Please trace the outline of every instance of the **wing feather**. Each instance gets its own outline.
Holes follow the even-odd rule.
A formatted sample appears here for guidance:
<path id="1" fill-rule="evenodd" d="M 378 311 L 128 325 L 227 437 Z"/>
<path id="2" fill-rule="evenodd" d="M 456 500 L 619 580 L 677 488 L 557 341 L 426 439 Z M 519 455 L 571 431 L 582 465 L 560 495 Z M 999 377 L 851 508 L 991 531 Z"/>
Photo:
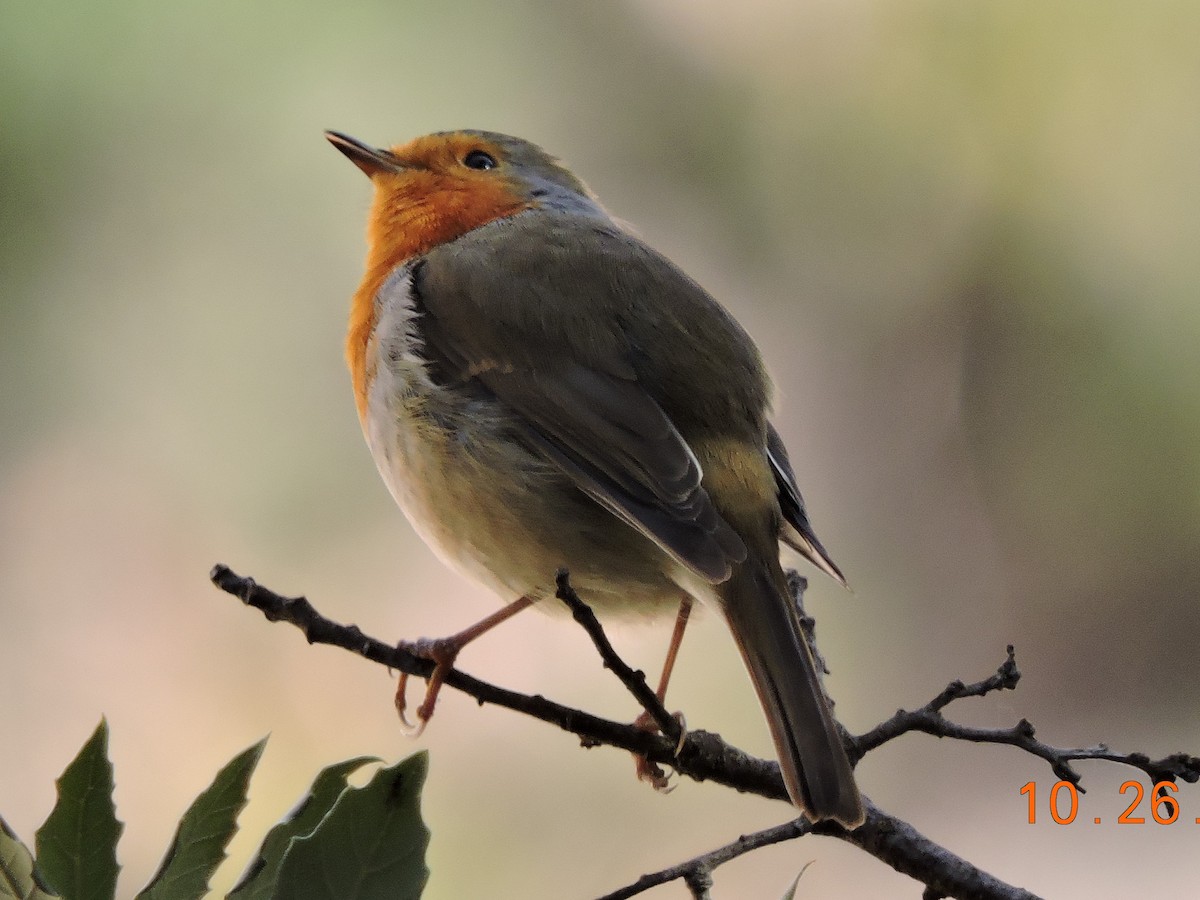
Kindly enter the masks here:
<path id="1" fill-rule="evenodd" d="M 632 344 L 623 326 L 626 299 L 607 274 L 587 270 L 597 256 L 584 246 L 576 253 L 564 254 L 568 241 L 549 248 L 522 243 L 519 229 L 491 228 L 486 240 L 472 240 L 476 232 L 429 253 L 413 267 L 412 283 L 416 334 L 446 387 L 483 388 L 510 411 L 522 440 L 561 469 L 587 495 L 658 544 L 681 563 L 713 584 L 728 579 L 732 564 L 746 558 L 745 544 L 718 512 L 703 485 L 703 471 L 690 445 L 638 375 Z M 588 303 L 589 318 L 573 330 L 562 309 Z M 543 260 L 536 272 L 522 272 L 525 256 Z M 590 224 L 579 239 L 596 230 Z M 491 265 L 490 278 L 479 277 Z"/>

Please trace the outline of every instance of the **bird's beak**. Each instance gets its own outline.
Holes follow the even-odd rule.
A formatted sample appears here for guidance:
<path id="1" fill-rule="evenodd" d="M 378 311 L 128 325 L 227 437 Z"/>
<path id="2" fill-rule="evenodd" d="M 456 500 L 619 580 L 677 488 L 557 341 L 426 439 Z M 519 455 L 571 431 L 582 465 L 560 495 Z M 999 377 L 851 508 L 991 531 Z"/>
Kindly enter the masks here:
<path id="1" fill-rule="evenodd" d="M 324 135 L 331 143 L 369 177 L 385 172 L 394 173 L 402 171 L 404 167 L 390 152 L 374 148 L 347 135 L 334 131 L 325 131 Z"/>

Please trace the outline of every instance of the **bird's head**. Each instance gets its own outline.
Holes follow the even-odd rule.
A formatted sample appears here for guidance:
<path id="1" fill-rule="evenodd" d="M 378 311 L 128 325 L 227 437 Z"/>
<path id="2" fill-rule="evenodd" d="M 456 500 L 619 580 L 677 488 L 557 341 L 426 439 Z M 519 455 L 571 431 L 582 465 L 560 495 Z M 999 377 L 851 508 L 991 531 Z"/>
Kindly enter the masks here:
<path id="1" fill-rule="evenodd" d="M 328 130 L 326 138 L 372 180 L 376 192 L 368 227 L 368 240 L 374 256 L 385 257 L 391 266 L 488 223 L 529 209 L 547 209 L 606 218 L 605 213 L 583 182 L 541 148 L 520 138 L 484 131 L 464 130 L 431 134 L 388 149 L 377 149 L 346 135 Z"/>

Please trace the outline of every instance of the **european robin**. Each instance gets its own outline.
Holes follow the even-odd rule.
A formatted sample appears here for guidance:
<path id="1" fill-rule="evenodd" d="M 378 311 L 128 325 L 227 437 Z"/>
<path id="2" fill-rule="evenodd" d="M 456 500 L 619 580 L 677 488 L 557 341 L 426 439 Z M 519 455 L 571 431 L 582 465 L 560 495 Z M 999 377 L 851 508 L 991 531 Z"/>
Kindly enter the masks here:
<path id="1" fill-rule="evenodd" d="M 464 643 L 525 607 L 555 593 L 555 573 L 565 566 L 579 593 L 602 613 L 680 610 L 672 656 L 694 597 L 718 608 L 728 623 L 765 712 L 790 797 L 813 820 L 834 819 L 851 828 L 864 819 L 862 802 L 778 557 L 781 539 L 840 582 L 845 580 L 813 532 L 782 441 L 768 419 L 771 384 L 758 351 L 746 332 L 700 285 L 612 219 L 585 185 L 557 160 L 524 139 L 466 130 L 429 135 L 389 149 L 376 149 L 343 134 L 326 132 L 328 140 L 369 176 L 374 185 L 365 276 L 352 301 L 346 351 L 362 428 L 382 477 L 417 531 L 444 560 L 513 602 L 477 626 L 422 648 L 439 663 L 418 716 L 428 719 L 440 678 Z"/>

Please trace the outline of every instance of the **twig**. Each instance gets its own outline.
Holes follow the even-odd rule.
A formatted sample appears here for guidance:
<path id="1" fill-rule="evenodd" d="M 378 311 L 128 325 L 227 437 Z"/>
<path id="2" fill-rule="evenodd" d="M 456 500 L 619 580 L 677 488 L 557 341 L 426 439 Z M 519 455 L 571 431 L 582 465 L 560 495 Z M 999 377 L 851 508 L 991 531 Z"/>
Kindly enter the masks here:
<path id="1" fill-rule="evenodd" d="M 845 839 L 927 886 L 926 895 L 931 896 L 983 900 L 987 898 L 1002 898 L 1006 900 L 1038 900 L 1036 895 L 1022 888 L 1005 883 L 929 839 L 906 822 L 884 813 L 868 799 L 864 798 L 868 816 L 863 825 L 847 835 Z M 817 834 L 826 834 L 827 823 L 822 823 L 814 829 Z"/>
<path id="2" fill-rule="evenodd" d="M 556 597 L 564 602 L 570 610 L 575 621 L 583 627 L 601 657 L 604 667 L 612 671 L 638 702 L 653 718 L 660 731 L 677 745 L 681 736 L 680 723 L 666 708 L 648 684 L 644 673 L 629 666 L 616 652 L 591 608 L 581 600 L 571 585 L 568 570 L 560 569 L 556 576 Z"/>
<path id="3" fill-rule="evenodd" d="M 748 835 L 741 836 L 736 840 L 722 847 L 660 871 L 644 875 L 634 883 L 602 896 L 597 900 L 626 900 L 657 886 L 679 879 L 695 878 L 702 875 L 711 881 L 711 873 L 717 867 L 751 851 L 777 843 L 797 838 L 812 831 L 812 824 L 804 819 L 798 819 Z"/>
<path id="4" fill-rule="evenodd" d="M 754 757 L 724 742 L 718 735 L 700 730 L 689 732 L 684 750 L 676 757 L 676 741 L 627 723 L 615 722 L 544 698 L 510 691 L 452 668 L 444 683 L 478 700 L 522 713 L 577 735 L 588 746 L 607 745 L 642 755 L 653 761 L 670 766 L 698 781 L 711 780 L 735 789 L 773 799 L 788 799 L 777 763 Z M 429 677 L 434 663 L 364 634 L 357 626 L 340 624 L 322 616 L 305 597 L 284 597 L 219 564 L 209 573 L 214 585 L 262 612 L 268 620 L 287 622 L 300 629 L 310 643 L 341 647 L 389 668 L 420 677 Z"/>
<path id="5" fill-rule="evenodd" d="M 722 848 L 643 879 L 607 897 L 631 897 L 665 881 L 683 878 L 696 898 L 707 897 L 715 867 L 757 847 L 814 832 L 852 843 L 897 870 L 926 884 L 925 897 L 1032 899 L 1033 894 L 1000 881 L 923 836 L 909 824 L 886 813 L 864 798 L 867 814 L 863 824 L 851 832 L 828 820 L 814 826 L 802 819 L 742 839 Z M 708 731 L 690 731 L 678 755 L 675 736 L 653 734 L 633 725 L 604 719 L 541 697 L 516 693 L 451 669 L 444 682 L 483 703 L 490 703 L 532 716 L 578 736 L 585 746 L 610 745 L 667 765 L 698 781 L 711 780 L 743 792 L 786 801 L 787 797 L 777 763 L 752 757 Z M 1005 663 L 989 678 L 971 685 L 955 681 L 923 707 L 913 712 L 902 711 L 870 731 L 850 741 L 852 758 L 859 759 L 867 752 L 912 730 L 964 740 L 1011 744 L 1049 761 L 1058 776 L 1077 784 L 1079 777 L 1068 761 L 1080 759 L 1103 759 L 1137 767 L 1157 780 L 1200 780 L 1200 759 L 1180 753 L 1153 762 L 1143 754 L 1112 754 L 1105 746 L 1062 751 L 1034 739 L 1032 726 L 1024 720 L 1012 729 L 974 729 L 946 721 L 941 711 L 955 700 L 1014 688 L 1019 678 L 1011 646 Z M 434 664 L 362 633 L 361 629 L 327 620 L 303 597 L 288 598 L 275 593 L 219 564 L 210 573 L 215 585 L 263 612 L 269 620 L 290 622 L 302 631 L 310 642 L 339 646 L 393 669 L 421 677 L 429 677 Z M 665 714 L 667 721 L 659 723 L 669 735 L 676 724 L 646 684 L 644 676 L 628 666 L 616 654 L 595 617 L 574 592 L 562 572 L 558 590 L 592 638 L 605 663 L 656 719 Z"/>
<path id="6" fill-rule="evenodd" d="M 928 839 L 907 823 L 889 815 L 867 800 L 867 816 L 863 825 L 851 833 L 829 823 L 813 824 L 804 819 L 798 819 L 739 838 L 727 845 L 666 869 L 642 876 L 637 882 L 605 895 L 597 900 L 624 900 L 674 880 L 700 877 L 709 878 L 717 867 L 753 850 L 813 833 L 841 838 L 886 862 L 895 869 L 927 885 L 933 897 L 996 898 L 1000 900 L 1037 900 L 1037 896 L 1021 888 L 1006 884 Z"/>
<path id="7" fill-rule="evenodd" d="M 1080 784 L 1082 775 L 1069 763 L 1080 760 L 1102 760 L 1134 767 L 1149 776 L 1152 784 L 1180 779 L 1192 784 L 1200 780 L 1200 758 L 1179 752 L 1155 761 L 1142 753 L 1118 754 L 1103 744 L 1085 748 L 1056 748 L 1036 739 L 1034 726 L 1024 718 L 1012 727 L 991 729 L 961 725 L 947 720 L 942 713 L 943 709 L 955 700 L 971 697 L 981 697 L 996 690 L 1014 690 L 1021 676 L 1015 661 L 1014 647 L 1007 647 L 1007 658 L 994 675 L 982 681 L 968 685 L 960 681 L 951 682 L 945 689 L 921 708 L 911 711 L 902 710 L 870 731 L 852 740 L 852 758 L 857 760 L 871 750 L 906 733 L 917 731 L 939 737 L 982 743 L 1011 745 L 1047 761 L 1056 777 L 1075 785 L 1081 793 L 1087 792 Z"/>

